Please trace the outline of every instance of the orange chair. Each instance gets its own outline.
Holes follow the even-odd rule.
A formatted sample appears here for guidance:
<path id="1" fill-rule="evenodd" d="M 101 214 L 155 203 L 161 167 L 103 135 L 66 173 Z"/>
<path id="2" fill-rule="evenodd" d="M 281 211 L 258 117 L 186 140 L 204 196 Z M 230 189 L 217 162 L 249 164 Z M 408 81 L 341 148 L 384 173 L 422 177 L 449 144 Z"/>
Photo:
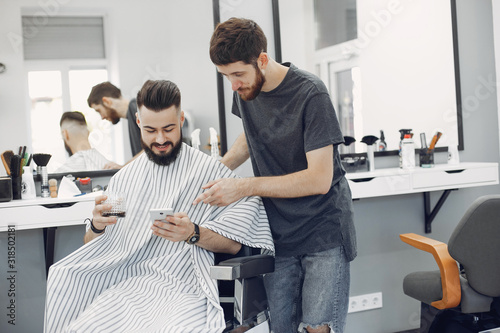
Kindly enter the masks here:
<path id="1" fill-rule="evenodd" d="M 488 195 L 477 199 L 466 212 L 450 237 L 448 244 L 414 234 L 404 234 L 400 235 L 401 240 L 417 248 L 433 255 L 439 267 L 439 271 L 409 273 L 404 279 L 403 288 L 405 294 L 422 302 L 421 325 L 421 332 L 461 332 L 462 327 L 464 332 L 500 332 L 500 195 Z M 434 309 L 433 323 L 423 322 L 424 312 L 429 309 Z M 458 328 L 445 328 L 454 326 Z"/>

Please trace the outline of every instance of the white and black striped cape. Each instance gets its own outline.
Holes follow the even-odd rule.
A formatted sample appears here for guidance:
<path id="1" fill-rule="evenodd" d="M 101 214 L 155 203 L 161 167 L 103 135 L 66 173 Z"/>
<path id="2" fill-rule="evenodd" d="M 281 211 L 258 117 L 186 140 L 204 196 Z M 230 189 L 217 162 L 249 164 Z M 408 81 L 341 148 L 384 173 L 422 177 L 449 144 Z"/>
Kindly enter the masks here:
<path id="1" fill-rule="evenodd" d="M 103 156 L 97 149 L 91 147 L 91 149 L 79 151 L 74 154 L 66 160 L 64 164 L 63 164 L 54 171 L 57 173 L 67 172 L 82 171 L 91 171 L 102 170 L 105 165 L 110 162 L 110 161 Z"/>
<path id="2" fill-rule="evenodd" d="M 204 153 L 183 144 L 177 160 L 169 166 L 159 166 L 152 162 L 143 154 L 112 177 L 109 184 L 109 191 L 127 191 L 127 208 L 126 217 L 118 220 L 117 224 L 107 227 L 103 234 L 52 266 L 48 277 L 44 332 L 93 332 L 221 332 L 225 326 L 222 311 L 219 302 L 216 282 L 209 277 L 209 268 L 213 263 L 213 253 L 184 242 L 174 242 L 152 235 L 149 212 L 151 208 L 172 207 L 175 212 L 186 212 L 193 222 L 245 245 L 274 251 L 272 239 L 266 213 L 259 197 L 248 197 L 226 207 L 214 207 L 201 203 L 193 207 L 192 202 L 202 191 L 201 186 L 211 180 L 223 177 L 236 177 L 229 169 Z"/>

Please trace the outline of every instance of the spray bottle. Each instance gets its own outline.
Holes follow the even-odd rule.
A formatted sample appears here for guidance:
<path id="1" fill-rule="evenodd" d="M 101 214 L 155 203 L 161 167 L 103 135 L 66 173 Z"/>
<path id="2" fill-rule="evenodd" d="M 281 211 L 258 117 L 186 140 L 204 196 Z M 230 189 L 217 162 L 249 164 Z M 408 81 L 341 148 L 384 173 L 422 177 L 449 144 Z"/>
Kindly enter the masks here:
<path id="1" fill-rule="evenodd" d="M 384 132 L 383 130 L 380 130 L 380 140 L 378 144 L 378 151 L 385 151 L 387 147 L 387 145 L 385 141 L 385 137 Z"/>
<path id="2" fill-rule="evenodd" d="M 23 167 L 22 182 L 22 199 L 32 199 L 36 198 L 36 190 L 33 175 L 31 169 L 32 168 L 28 165 Z"/>
<path id="3" fill-rule="evenodd" d="M 400 134 L 399 151 L 399 167 L 402 168 L 403 168 L 402 148 L 402 142 L 406 134 L 410 134 L 412 137 L 412 129 L 401 129 L 399 130 Z"/>
<path id="4" fill-rule="evenodd" d="M 405 134 L 403 139 L 402 142 L 401 150 L 402 162 L 402 168 L 405 169 L 411 169 L 415 167 L 415 147 L 414 142 L 412 138 L 412 134 Z"/>

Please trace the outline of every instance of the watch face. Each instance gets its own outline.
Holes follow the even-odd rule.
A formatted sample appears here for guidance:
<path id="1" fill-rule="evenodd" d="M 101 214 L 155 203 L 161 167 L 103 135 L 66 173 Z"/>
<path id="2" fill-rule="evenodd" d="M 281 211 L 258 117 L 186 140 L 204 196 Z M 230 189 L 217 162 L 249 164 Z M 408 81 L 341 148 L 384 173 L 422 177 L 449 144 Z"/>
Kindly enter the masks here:
<path id="1" fill-rule="evenodd" d="M 199 235 L 194 235 L 189 239 L 189 243 L 192 244 L 196 243 L 199 239 Z"/>

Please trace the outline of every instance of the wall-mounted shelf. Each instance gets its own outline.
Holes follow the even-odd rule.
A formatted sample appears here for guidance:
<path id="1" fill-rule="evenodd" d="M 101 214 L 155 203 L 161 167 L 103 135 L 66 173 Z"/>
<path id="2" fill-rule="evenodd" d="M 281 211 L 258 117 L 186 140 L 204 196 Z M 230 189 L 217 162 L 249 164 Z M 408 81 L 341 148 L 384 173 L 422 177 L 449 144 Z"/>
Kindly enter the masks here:
<path id="1" fill-rule="evenodd" d="M 346 174 L 351 190 L 353 199 L 417 193 L 423 193 L 424 197 L 425 221 L 425 232 L 430 234 L 432 221 L 452 190 L 461 188 L 491 185 L 499 184 L 498 163 L 461 163 L 456 165 L 438 164 L 431 168 L 423 168 L 417 167 L 413 169 L 405 170 L 397 168 L 392 168 L 376 170 L 372 172 L 359 172 Z M 435 207 L 431 209 L 430 204 L 430 192 L 444 190 L 444 192 Z"/>

